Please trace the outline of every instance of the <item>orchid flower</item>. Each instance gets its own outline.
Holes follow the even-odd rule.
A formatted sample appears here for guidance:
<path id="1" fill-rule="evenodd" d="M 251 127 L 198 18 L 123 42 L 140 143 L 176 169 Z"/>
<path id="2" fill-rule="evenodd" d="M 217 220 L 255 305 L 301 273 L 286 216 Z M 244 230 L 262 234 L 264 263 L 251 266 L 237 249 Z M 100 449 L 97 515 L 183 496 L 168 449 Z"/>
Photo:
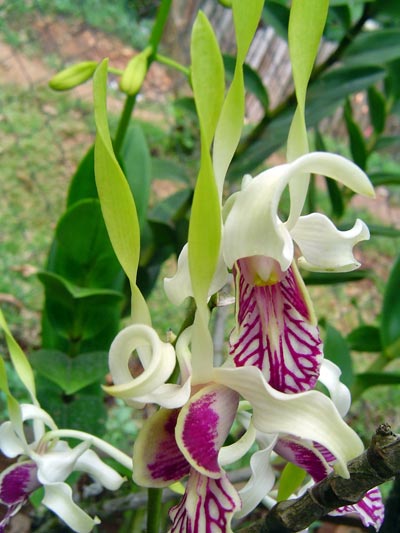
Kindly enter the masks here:
<path id="1" fill-rule="evenodd" d="M 90 532 L 94 526 L 100 522 L 97 517 L 93 518 L 86 513 L 73 501 L 72 490 L 66 481 L 70 474 L 76 471 L 85 472 L 104 487 L 110 490 L 117 490 L 125 480 L 115 470 L 102 461 L 96 453 L 89 448 L 93 445 L 112 457 L 125 467 L 131 469 L 131 461 L 129 457 L 97 437 L 76 430 L 59 430 L 51 417 L 37 405 L 23 404 L 19 406 L 19 414 L 0 425 L 0 449 L 5 456 L 12 458 L 18 457 L 18 461 L 0 473 L 0 502 L 8 508 L 0 524 L 0 532 L 4 531 L 11 517 L 16 514 L 32 493 L 40 487 L 44 488 L 43 504 L 61 518 L 72 530 L 82 533 Z M 25 434 L 23 422 L 32 421 L 32 440 L 29 442 Z M 81 443 L 72 448 L 66 441 L 60 440 L 63 436 L 81 440 Z"/>

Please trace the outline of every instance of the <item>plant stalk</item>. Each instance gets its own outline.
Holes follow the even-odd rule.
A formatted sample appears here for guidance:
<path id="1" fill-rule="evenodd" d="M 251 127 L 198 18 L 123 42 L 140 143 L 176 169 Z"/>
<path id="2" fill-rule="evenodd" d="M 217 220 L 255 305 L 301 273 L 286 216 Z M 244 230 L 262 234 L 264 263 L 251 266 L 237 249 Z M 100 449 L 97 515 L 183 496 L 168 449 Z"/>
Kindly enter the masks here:
<path id="1" fill-rule="evenodd" d="M 161 521 L 162 495 L 162 489 L 150 488 L 148 490 L 147 520 L 147 533 L 159 533 L 160 529 Z"/>

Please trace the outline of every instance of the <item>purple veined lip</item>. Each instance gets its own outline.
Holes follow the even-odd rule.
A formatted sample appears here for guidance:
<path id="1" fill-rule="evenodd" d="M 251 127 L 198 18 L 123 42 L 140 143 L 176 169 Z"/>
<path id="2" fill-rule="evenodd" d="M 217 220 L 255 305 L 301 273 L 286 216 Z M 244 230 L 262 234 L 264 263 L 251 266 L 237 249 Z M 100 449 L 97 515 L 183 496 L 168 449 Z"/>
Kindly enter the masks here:
<path id="1" fill-rule="evenodd" d="M 38 480 L 37 475 L 37 466 L 35 462 L 31 461 L 25 461 L 23 462 L 13 464 L 3 471 L 0 475 L 0 501 L 6 505 L 11 506 L 23 503 L 29 496 L 32 492 L 41 486 L 41 484 Z"/>
<path id="2" fill-rule="evenodd" d="M 312 389 L 317 381 L 323 355 L 318 326 L 311 319 L 311 313 L 305 297 L 303 283 L 295 270 L 291 267 L 280 275 L 274 283 L 262 285 L 249 283 L 245 267 L 247 259 L 239 260 L 234 270 L 237 289 L 237 325 L 230 337 L 230 354 L 236 366 L 255 366 L 261 370 L 269 384 L 277 390 L 287 393 L 297 393 Z"/>

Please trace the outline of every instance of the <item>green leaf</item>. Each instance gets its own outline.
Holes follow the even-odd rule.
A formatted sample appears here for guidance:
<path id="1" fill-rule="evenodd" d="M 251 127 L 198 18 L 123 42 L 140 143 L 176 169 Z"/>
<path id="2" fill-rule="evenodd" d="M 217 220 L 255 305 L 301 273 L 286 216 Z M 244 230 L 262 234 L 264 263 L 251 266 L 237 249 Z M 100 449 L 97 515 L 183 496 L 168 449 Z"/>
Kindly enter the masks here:
<path id="1" fill-rule="evenodd" d="M 270 0 L 264 4 L 262 17 L 263 21 L 266 25 L 271 26 L 280 37 L 287 41 L 288 39 L 288 30 L 290 9 L 286 6 L 277 1 Z"/>
<path id="2" fill-rule="evenodd" d="M 386 106 L 385 99 L 384 95 L 380 92 L 373 86 L 370 86 L 367 93 L 368 98 L 369 112 L 371 123 L 376 134 L 380 134 L 384 131 L 386 119 Z"/>
<path id="3" fill-rule="evenodd" d="M 347 341 L 351 349 L 356 351 L 373 352 L 380 352 L 382 349 L 380 335 L 380 331 L 378 327 L 370 325 L 362 325 L 351 331 L 347 337 Z"/>
<path id="4" fill-rule="evenodd" d="M 200 11 L 197 16 L 192 29 L 191 46 L 191 56 L 192 60 L 191 73 L 191 77 L 197 112 L 207 148 L 208 150 L 213 139 L 223 102 L 225 87 L 223 62 L 219 46 L 212 28 L 206 16 Z"/>
<path id="5" fill-rule="evenodd" d="M 374 149 L 376 151 L 383 150 L 399 144 L 400 142 L 400 135 L 393 135 L 391 136 L 380 136 L 375 144 Z"/>
<path id="6" fill-rule="evenodd" d="M 78 391 L 72 395 L 66 395 L 64 391 L 54 383 L 38 375 L 38 397 L 41 407 L 51 414 L 58 427 L 63 428 L 74 429 L 87 432 L 100 437 L 104 434 L 107 415 L 106 405 L 104 401 L 104 394 L 101 388 L 98 384 L 93 384 Z"/>
<path id="7" fill-rule="evenodd" d="M 128 129 L 123 145 L 121 153 L 122 166 L 125 172 L 126 179 L 133 195 L 139 221 L 141 227 L 146 216 L 149 201 L 151 186 L 151 160 L 149 148 L 145 137 L 142 128 L 139 123 L 136 123 Z"/>
<path id="8" fill-rule="evenodd" d="M 186 214 L 189 208 L 193 192 L 191 189 L 184 189 L 169 196 L 154 206 L 154 207 L 149 214 L 149 221 L 153 221 L 169 225 L 171 228 L 175 227 L 175 222 L 180 219 L 183 214 Z"/>
<path id="9" fill-rule="evenodd" d="M 167 180 L 175 181 L 180 182 L 187 184 L 190 182 L 188 175 L 185 168 L 173 161 L 156 158 L 152 158 L 152 179 Z"/>
<path id="10" fill-rule="evenodd" d="M 104 289 L 84 288 L 74 286 L 62 277 L 50 272 L 43 271 L 38 273 L 38 277 L 45 287 L 47 316 L 51 324 L 59 334 L 73 342 L 80 342 L 95 336 L 104 328 L 108 327 L 109 323 L 115 321 L 115 314 L 123 299 L 123 295 L 116 291 Z"/>
<path id="11" fill-rule="evenodd" d="M 400 229 L 398 229 L 392 226 L 385 226 L 372 224 L 368 224 L 368 225 L 371 235 L 376 236 L 381 236 L 393 238 L 396 238 L 400 236 Z"/>
<path id="12" fill-rule="evenodd" d="M 382 311 L 381 328 L 382 347 L 389 350 L 400 341 L 400 255 L 399 255 L 392 269 L 387 283 L 385 289 Z M 397 354 L 392 354 L 397 357 L 400 357 L 400 349 Z"/>
<path id="13" fill-rule="evenodd" d="M 292 463 L 287 463 L 285 467 L 282 472 L 279 482 L 278 492 L 277 499 L 278 502 L 286 500 L 299 488 L 304 480 L 307 472 L 296 465 Z"/>
<path id="14" fill-rule="evenodd" d="M 379 65 L 386 64 L 393 60 L 400 58 L 400 29 L 382 29 L 384 30 L 367 31 L 356 37 L 342 56 L 343 63 L 348 66 L 352 65 L 356 66 L 369 65 Z"/>
<path id="15" fill-rule="evenodd" d="M 42 349 L 34 352 L 30 354 L 30 359 L 35 370 L 48 379 L 61 387 L 66 394 L 70 395 L 91 384 L 103 380 L 108 370 L 107 356 L 107 352 L 95 352 L 79 354 L 73 358 L 59 351 Z"/>
<path id="16" fill-rule="evenodd" d="M 362 388 L 364 390 L 371 387 L 378 386 L 387 385 L 385 386 L 400 385 L 400 373 L 382 372 L 367 372 L 365 373 L 357 374 L 356 377 L 357 384 L 359 384 Z"/>
<path id="17" fill-rule="evenodd" d="M 324 353 L 327 359 L 328 359 L 337 365 L 342 370 L 341 381 L 350 388 L 354 380 L 352 361 L 349 346 L 346 340 L 339 331 L 327 323 L 325 326 Z"/>
<path id="18" fill-rule="evenodd" d="M 304 280 L 307 285 L 321 285 L 352 282 L 357 281 L 372 277 L 371 271 L 364 269 L 359 269 L 354 271 L 349 272 L 345 272 L 335 273 L 312 272 L 304 273 L 303 276 Z"/>
<path id="19" fill-rule="evenodd" d="M 329 178 L 325 178 L 326 183 L 329 197 L 331 203 L 332 213 L 334 217 L 341 218 L 345 211 L 345 206 L 342 193 L 340 188 L 338 184 L 335 180 Z"/>
<path id="20" fill-rule="evenodd" d="M 94 172 L 94 145 L 89 148 L 89 149 L 79 164 L 79 165 L 71 180 L 67 200 L 67 207 L 71 206 L 75 203 L 83 199 L 90 198 L 98 198 L 98 195 L 96 187 Z"/>
<path id="21" fill-rule="evenodd" d="M 389 185 L 400 185 L 400 172 L 388 171 L 372 171 L 368 173 L 368 175 L 371 181 L 374 186 Z"/>
<path id="22" fill-rule="evenodd" d="M 347 100 L 344 110 L 344 116 L 350 142 L 350 149 L 352 156 L 353 161 L 361 168 L 364 169 L 366 168 L 367 155 L 368 157 L 366 143 L 364 137 L 358 124 L 354 121 L 351 106 Z"/>
<path id="23" fill-rule="evenodd" d="M 259 101 L 265 111 L 268 109 L 269 103 L 269 98 L 267 90 L 262 81 L 259 75 L 252 67 L 245 63 L 243 64 L 244 82 L 246 90 L 254 95 Z M 236 61 L 234 56 L 224 54 L 223 59 L 228 79 L 232 79 Z"/>

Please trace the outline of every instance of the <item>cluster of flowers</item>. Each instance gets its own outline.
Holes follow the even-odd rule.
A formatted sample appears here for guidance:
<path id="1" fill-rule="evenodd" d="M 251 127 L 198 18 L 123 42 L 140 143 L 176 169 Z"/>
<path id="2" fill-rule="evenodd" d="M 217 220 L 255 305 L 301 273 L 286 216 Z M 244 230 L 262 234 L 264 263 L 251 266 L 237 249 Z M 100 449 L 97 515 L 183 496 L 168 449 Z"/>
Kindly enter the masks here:
<path id="1" fill-rule="evenodd" d="M 313 308 L 297 266 L 316 271 L 349 271 L 359 266 L 353 255 L 353 245 L 369 236 L 368 228 L 359 219 L 349 231 L 339 231 L 327 217 L 318 213 L 300 217 L 302 198 L 291 195 L 292 211 L 286 222 L 280 219 L 278 209 L 282 193 L 291 180 L 307 173 L 323 174 L 338 180 L 358 193 L 373 196 L 373 189 L 366 175 L 355 165 L 341 156 L 315 152 L 267 170 L 253 178 L 245 176 L 241 189 L 226 200 L 223 210 L 222 244 L 219 262 L 209 290 L 209 297 L 222 289 L 231 277 L 235 286 L 235 326 L 229 340 L 229 354 L 221 366 L 216 366 L 202 332 L 202 322 L 197 320 L 180 334 L 175 345 L 161 340 L 153 328 L 144 324 L 131 324 L 118 334 L 110 348 L 109 363 L 114 385 L 106 388 L 109 393 L 139 408 L 151 402 L 161 407 L 145 423 L 135 443 L 133 455 L 133 480 L 143 487 L 166 487 L 187 477 L 185 493 L 180 503 L 170 511 L 173 532 L 230 531 L 232 518 L 246 515 L 273 490 L 275 479 L 271 458 L 278 455 L 304 469 L 313 483 L 323 478 L 333 469 L 343 476 L 348 476 L 346 462 L 363 451 L 360 439 L 343 420 L 350 406 L 350 391 L 339 381 L 340 370 L 323 356 L 323 348 Z M 74 503 L 70 486 L 65 481 L 73 470 L 86 471 L 105 487 L 114 490 L 124 479 L 89 449 L 92 444 L 131 468 L 131 460 L 99 439 L 78 432 L 58 430 L 50 417 L 37 405 L 21 405 L 19 416 L 0 426 L 1 451 L 9 457 L 19 457 L 19 461 L 3 472 L 0 478 L 0 500 L 9 510 L 0 525 L 0 532 L 36 488 L 45 486 L 43 504 L 55 512 L 75 531 L 89 531 L 96 522 Z M 193 294 L 187 245 L 179 257 L 177 275 L 165 281 L 165 290 L 172 303 L 178 305 Z M 379 494 L 375 488 L 360 503 L 337 512 L 359 512 L 365 525 L 379 526 L 384 512 Z M 244 487 L 237 492 L 223 467 L 233 463 L 254 449 L 250 462 L 252 475 Z M 235 420 L 244 427 L 241 438 L 228 446 L 224 444 Z M 130 355 L 136 351 L 144 370 L 138 377 L 132 377 L 129 367 Z M 29 419 L 34 420 L 32 442 L 27 442 L 22 423 Z M 61 440 L 63 436 L 81 438 L 82 443 L 73 448 Z M 179 383 L 168 382 L 177 364 L 180 371 Z M 319 380 L 330 393 L 330 397 L 314 389 Z M 295 243 L 300 252 L 295 259 Z"/>

